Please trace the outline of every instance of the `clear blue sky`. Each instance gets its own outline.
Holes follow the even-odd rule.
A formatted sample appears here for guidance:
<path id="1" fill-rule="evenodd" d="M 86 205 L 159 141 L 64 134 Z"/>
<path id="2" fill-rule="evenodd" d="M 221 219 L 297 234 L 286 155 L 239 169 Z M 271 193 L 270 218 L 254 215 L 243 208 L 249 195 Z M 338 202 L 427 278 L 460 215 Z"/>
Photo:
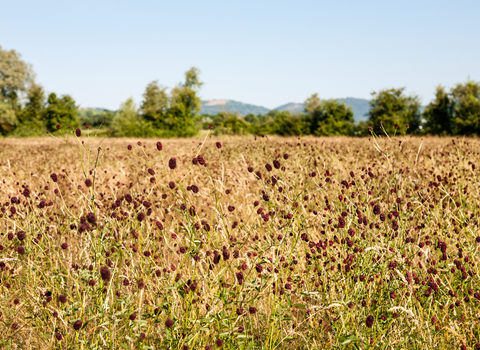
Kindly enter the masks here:
<path id="1" fill-rule="evenodd" d="M 315 91 L 323 98 L 350 97 L 369 98 L 372 91 L 392 87 L 406 87 L 406 92 L 421 95 L 423 105 L 432 99 L 436 85 L 442 84 L 450 87 L 469 78 L 480 81 L 480 1 L 421 1 L 272 1 L 175 1 L 148 1 L 66 0 L 48 1 L 0 0 L 0 45 L 5 49 L 14 49 L 21 53 L 24 60 L 32 64 L 38 81 L 49 92 L 72 95 L 79 105 L 115 109 L 131 95 L 138 104 L 147 84 L 154 79 L 171 88 L 182 80 L 184 72 L 192 66 L 200 67 L 203 84 L 201 99 L 231 99 L 272 108 L 288 102 L 302 102 Z"/>

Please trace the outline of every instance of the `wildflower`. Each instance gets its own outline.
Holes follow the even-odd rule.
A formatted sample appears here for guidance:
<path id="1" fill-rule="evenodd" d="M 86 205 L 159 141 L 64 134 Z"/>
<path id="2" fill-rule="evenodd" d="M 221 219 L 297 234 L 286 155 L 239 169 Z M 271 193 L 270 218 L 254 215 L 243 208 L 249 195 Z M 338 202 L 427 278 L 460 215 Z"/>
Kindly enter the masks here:
<path id="1" fill-rule="evenodd" d="M 222 347 L 223 345 L 223 341 L 221 339 L 217 339 L 216 344 L 217 347 Z"/>
<path id="2" fill-rule="evenodd" d="M 55 334 L 56 339 L 59 341 L 61 341 L 63 338 L 62 334 L 58 332 Z"/>
<path id="3" fill-rule="evenodd" d="M 222 146 L 220 142 L 216 142 L 216 146 L 219 150 Z"/>
<path id="4" fill-rule="evenodd" d="M 79 137 L 81 136 L 81 131 L 78 127 L 75 132 L 76 136 Z"/>
<path id="5" fill-rule="evenodd" d="M 153 176 L 154 174 L 155 176 L 155 171 L 154 170 L 150 168 L 149 170 L 148 168 L 148 173 Z"/>
<path id="6" fill-rule="evenodd" d="M 161 142 L 157 142 L 156 145 L 158 151 L 160 151 L 164 148 L 163 147 Z"/>
<path id="7" fill-rule="evenodd" d="M 168 328 L 171 328 L 172 327 L 174 323 L 172 319 L 168 318 L 167 319 L 165 322 L 165 326 Z"/>
<path id="8" fill-rule="evenodd" d="M 91 187 L 92 186 L 92 182 L 91 180 L 87 178 L 85 181 L 85 184 L 87 188 Z"/>
<path id="9" fill-rule="evenodd" d="M 370 316 L 367 316 L 366 321 L 366 325 L 368 328 L 372 328 L 372 327 L 374 323 L 374 317 L 372 315 L 368 315 Z"/>
<path id="10" fill-rule="evenodd" d="M 81 320 L 78 320 L 74 322 L 73 328 L 76 330 L 80 330 L 80 328 L 81 328 L 83 324 Z"/>
<path id="11" fill-rule="evenodd" d="M 58 180 L 58 178 L 56 174 L 54 173 L 53 172 L 50 176 L 50 177 L 52 180 L 52 181 L 56 183 Z"/>
<path id="12" fill-rule="evenodd" d="M 62 304 L 63 302 L 63 304 L 67 302 L 67 297 L 64 295 L 59 295 L 58 299 Z"/>
<path id="13" fill-rule="evenodd" d="M 172 157 L 169 161 L 169 168 L 173 170 L 174 169 L 178 166 L 177 165 L 176 158 Z"/>
<path id="14" fill-rule="evenodd" d="M 132 145 L 128 145 L 127 148 L 128 150 L 132 150 Z"/>
<path id="15" fill-rule="evenodd" d="M 101 277 L 104 282 L 108 282 L 109 281 L 111 277 L 111 273 L 107 266 L 102 266 L 100 269 L 100 271 Z"/>
<path id="16" fill-rule="evenodd" d="M 136 313 L 132 313 L 131 315 L 130 313 L 129 320 L 134 321 L 135 320 L 137 316 Z"/>

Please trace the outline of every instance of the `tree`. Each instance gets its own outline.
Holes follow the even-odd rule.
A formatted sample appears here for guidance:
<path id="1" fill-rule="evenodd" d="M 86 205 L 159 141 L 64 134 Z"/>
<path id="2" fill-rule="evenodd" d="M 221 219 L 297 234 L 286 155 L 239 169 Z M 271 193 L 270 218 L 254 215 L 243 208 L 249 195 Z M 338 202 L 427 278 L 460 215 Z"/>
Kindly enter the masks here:
<path id="1" fill-rule="evenodd" d="M 425 132 L 440 135 L 446 135 L 452 133 L 451 124 L 452 115 L 453 111 L 453 103 L 452 99 L 449 95 L 445 90 L 443 86 L 439 85 L 436 89 L 435 100 L 433 101 L 426 107 L 423 115 L 426 121 L 425 128 Z"/>
<path id="2" fill-rule="evenodd" d="M 420 126 L 420 104 L 418 96 L 405 96 L 404 92 L 404 88 L 396 89 L 387 89 L 372 93 L 372 98 L 370 102 L 369 119 L 369 124 L 377 134 L 384 133 L 381 129 L 381 122 L 387 134 L 393 134 L 396 130 L 395 124 L 401 129 L 405 129 L 408 123 L 410 132 L 418 130 Z"/>
<path id="3" fill-rule="evenodd" d="M 152 126 L 152 123 L 148 121 L 143 118 L 139 117 L 136 110 L 136 106 L 132 98 L 128 98 L 125 102 L 121 104 L 120 109 L 116 113 L 113 119 L 112 123 L 112 127 L 114 131 L 116 136 L 143 137 L 156 136 L 156 132 Z"/>
<path id="4" fill-rule="evenodd" d="M 309 125 L 309 129 L 310 133 L 318 136 L 337 135 L 351 135 L 353 132 L 353 124 L 354 120 L 353 115 L 353 111 L 351 107 L 347 107 L 346 104 L 333 99 L 329 100 L 321 100 L 317 94 L 313 94 L 304 102 L 304 110 L 306 114 L 305 120 Z"/>
<path id="5" fill-rule="evenodd" d="M 42 116 L 42 113 L 45 107 L 45 94 L 42 86 L 32 83 L 27 93 L 27 101 L 24 108 L 19 112 L 18 118 L 21 123 L 32 121 L 40 120 Z"/>
<path id="6" fill-rule="evenodd" d="M 453 108 L 452 115 L 452 131 L 456 134 L 464 134 L 468 135 L 475 134 L 480 135 L 480 83 L 469 80 L 464 84 L 457 84 L 451 91 L 451 95 Z"/>
<path id="7" fill-rule="evenodd" d="M 139 112 L 140 116 L 146 120 L 152 122 L 155 127 L 162 129 L 166 128 L 167 116 L 169 100 L 168 96 L 166 92 L 166 88 L 159 86 L 157 81 L 153 81 L 147 86 L 144 95 L 143 93 L 144 100 L 141 105 Z"/>
<path id="8" fill-rule="evenodd" d="M 183 137 L 195 135 L 198 131 L 196 124 L 198 117 L 198 113 L 201 108 L 201 101 L 197 94 L 199 89 L 203 83 L 199 81 L 199 75 L 200 71 L 197 68 L 193 67 L 185 73 L 185 82 L 172 89 L 171 94 L 170 105 L 168 111 L 168 121 L 169 129 L 177 136 L 183 136 Z"/>
<path id="9" fill-rule="evenodd" d="M 13 107 L 16 105 L 21 93 L 27 91 L 30 84 L 33 80 L 34 75 L 30 65 L 21 60 L 21 55 L 14 50 L 6 51 L 0 45 L 0 102 L 6 102 L 11 103 Z"/>
<path id="10" fill-rule="evenodd" d="M 0 102 L 0 134 L 4 135 L 10 132 L 15 128 L 18 123 L 18 121 L 15 115 L 15 111 L 10 103 L 2 102 Z"/>
<path id="11" fill-rule="evenodd" d="M 309 124 L 310 134 L 315 134 L 315 132 L 319 127 L 322 120 L 321 111 L 321 99 L 319 98 L 317 93 L 310 95 L 304 103 L 304 111 L 306 114 L 306 119 Z"/>
<path id="12" fill-rule="evenodd" d="M 42 118 L 44 122 L 47 129 L 51 132 L 56 130 L 56 126 L 58 123 L 61 127 L 65 128 L 70 125 L 72 129 L 79 127 L 78 126 L 77 114 L 75 102 L 71 96 L 65 95 L 60 98 L 57 97 L 55 93 L 51 93 L 48 97 L 47 106 L 42 114 Z"/>

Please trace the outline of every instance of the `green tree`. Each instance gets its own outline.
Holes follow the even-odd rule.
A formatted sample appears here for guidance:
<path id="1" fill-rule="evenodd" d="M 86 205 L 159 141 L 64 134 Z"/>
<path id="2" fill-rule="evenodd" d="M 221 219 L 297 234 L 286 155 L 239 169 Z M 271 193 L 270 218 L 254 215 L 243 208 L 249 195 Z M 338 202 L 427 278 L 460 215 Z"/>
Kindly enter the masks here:
<path id="1" fill-rule="evenodd" d="M 69 126 L 73 129 L 78 127 L 77 112 L 77 108 L 75 102 L 71 96 L 65 95 L 60 98 L 57 97 L 55 93 L 52 93 L 48 96 L 47 105 L 45 109 L 42 114 L 42 118 L 44 122 L 47 129 L 51 132 L 56 130 L 56 126 L 58 123 L 61 127 L 65 128 Z"/>
<path id="2" fill-rule="evenodd" d="M 321 100 L 316 92 L 310 96 L 304 103 L 304 111 L 306 115 L 305 121 L 309 124 L 310 134 L 315 134 L 316 130 L 320 128 L 320 124 L 322 121 L 321 104 Z"/>
<path id="3" fill-rule="evenodd" d="M 170 131 L 176 135 L 181 137 L 192 136 L 198 133 L 198 129 L 196 123 L 198 119 L 198 113 L 201 108 L 201 100 L 197 95 L 199 90 L 203 83 L 199 81 L 199 75 L 200 71 L 194 67 L 185 73 L 185 82 L 172 89 L 171 94 L 170 105 L 168 111 L 168 123 Z"/>
<path id="4" fill-rule="evenodd" d="M 451 124 L 453 109 L 453 102 L 451 97 L 445 90 L 443 86 L 439 85 L 436 89 L 435 99 L 425 108 L 423 115 L 426 121 L 425 128 L 425 132 L 438 135 L 446 135 L 452 133 Z"/>
<path id="5" fill-rule="evenodd" d="M 42 113 L 45 107 L 45 94 L 42 86 L 32 83 L 27 93 L 27 101 L 23 109 L 19 113 L 18 118 L 21 123 L 32 121 L 40 120 L 42 117 Z"/>
<path id="6" fill-rule="evenodd" d="M 30 65 L 26 63 L 21 59 L 21 55 L 14 50 L 6 51 L 0 45 L 0 102 L 10 102 L 15 109 L 21 93 L 27 91 L 34 77 L 34 75 Z"/>
<path id="7" fill-rule="evenodd" d="M 347 107 L 345 103 L 333 99 L 327 100 L 321 100 L 317 94 L 313 94 L 304 102 L 305 120 L 309 126 L 308 126 L 310 134 L 313 134 L 318 136 L 337 135 L 353 135 L 353 121 L 354 123 L 353 111 L 351 107 Z"/>
<path id="8" fill-rule="evenodd" d="M 240 116 L 234 113 L 222 111 L 213 116 L 211 122 L 214 126 L 214 131 L 215 135 L 220 135 L 224 134 L 233 135 L 241 135 L 248 134 L 250 130 L 250 125 Z"/>
<path id="9" fill-rule="evenodd" d="M 18 121 L 16 117 L 14 108 L 12 107 L 11 103 L 4 102 L 0 102 L 0 133 L 1 135 L 5 135 L 10 132 L 14 130 L 14 129 L 18 123 Z"/>
<path id="10" fill-rule="evenodd" d="M 125 102 L 121 104 L 120 109 L 116 112 L 112 122 L 112 127 L 116 136 L 125 137 L 125 136 L 134 137 L 149 137 L 156 136 L 156 133 L 153 127 L 151 122 L 144 119 L 139 116 L 136 110 L 136 106 L 132 98 L 128 98 Z"/>
<path id="11" fill-rule="evenodd" d="M 452 118 L 452 129 L 453 133 L 470 135 L 475 134 L 480 135 L 480 83 L 469 80 L 464 84 L 457 84 L 451 91 L 451 95 L 453 107 Z"/>
<path id="12" fill-rule="evenodd" d="M 167 115 L 169 102 L 169 98 L 166 92 L 166 88 L 159 86 L 157 81 L 153 81 L 146 87 L 146 91 L 143 95 L 144 99 L 140 107 L 139 113 L 141 117 L 148 121 L 152 122 L 156 128 L 163 129 L 167 127 Z"/>
<path id="13" fill-rule="evenodd" d="M 370 109 L 368 113 L 369 117 L 369 124 L 377 134 L 383 133 L 381 129 L 381 123 L 389 135 L 395 133 L 396 123 L 401 130 L 405 130 L 408 123 L 410 132 L 416 132 L 420 126 L 420 101 L 417 95 L 407 96 L 404 93 L 405 88 L 399 89 L 387 89 L 372 93 L 372 98 L 370 101 Z"/>

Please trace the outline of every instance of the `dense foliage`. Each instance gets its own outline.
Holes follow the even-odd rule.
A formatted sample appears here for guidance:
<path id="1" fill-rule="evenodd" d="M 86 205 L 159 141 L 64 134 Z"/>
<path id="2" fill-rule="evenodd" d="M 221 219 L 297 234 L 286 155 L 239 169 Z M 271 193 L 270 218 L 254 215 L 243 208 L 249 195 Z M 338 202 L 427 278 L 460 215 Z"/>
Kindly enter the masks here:
<path id="1" fill-rule="evenodd" d="M 448 93 L 443 86 L 437 87 L 435 99 L 422 111 L 419 97 L 415 95 L 405 95 L 404 88 L 392 88 L 373 92 L 368 111 L 361 109 L 368 116 L 368 120 L 359 120 L 357 124 L 353 117 L 352 105 L 360 102 L 349 98 L 350 107 L 345 104 L 346 100 L 323 100 L 315 93 L 304 101 L 302 111 L 272 110 L 262 114 L 248 114 L 244 116 L 223 110 L 217 105 L 205 111 L 218 111 L 214 114 L 199 114 L 202 104 L 198 94 L 203 83 L 199 79 L 200 70 L 193 67 L 185 73 L 185 81 L 169 90 L 155 81 L 148 83 L 138 110 L 132 98 L 125 101 L 116 112 L 104 110 L 78 110 L 73 98 L 68 95 L 59 97 L 53 92 L 46 99 L 43 88 L 34 82 L 34 75 L 29 65 L 22 61 L 20 55 L 13 50 L 5 51 L 0 48 L 0 135 L 21 136 L 37 136 L 47 131 L 57 133 L 56 125 L 70 126 L 73 131 L 76 127 L 101 129 L 104 135 L 140 137 L 191 137 L 198 134 L 200 129 L 207 130 L 212 123 L 216 134 L 236 135 L 249 134 L 261 135 L 270 134 L 285 136 L 315 135 L 320 136 L 369 136 L 369 128 L 378 133 L 385 131 L 392 134 L 400 128 L 408 127 L 412 134 L 453 135 L 480 135 L 480 82 L 470 81 L 454 86 Z M 245 111 L 259 110 L 244 107 Z M 231 105 L 236 103 L 228 101 Z"/>

